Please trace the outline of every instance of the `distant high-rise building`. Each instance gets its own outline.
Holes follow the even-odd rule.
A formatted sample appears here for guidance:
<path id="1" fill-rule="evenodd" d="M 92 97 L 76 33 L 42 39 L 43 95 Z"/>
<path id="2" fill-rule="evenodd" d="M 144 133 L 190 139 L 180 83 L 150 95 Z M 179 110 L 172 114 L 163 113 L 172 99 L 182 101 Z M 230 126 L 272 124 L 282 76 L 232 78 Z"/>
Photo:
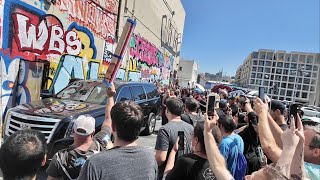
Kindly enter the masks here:
<path id="1" fill-rule="evenodd" d="M 320 106 L 320 53 L 295 52 L 291 52 L 268 50 L 261 49 L 257 52 L 250 53 L 241 66 L 237 70 L 235 82 L 241 86 L 254 89 L 257 89 L 262 86 L 266 88 L 266 93 L 274 99 L 291 101 L 292 102 L 297 102 Z"/>

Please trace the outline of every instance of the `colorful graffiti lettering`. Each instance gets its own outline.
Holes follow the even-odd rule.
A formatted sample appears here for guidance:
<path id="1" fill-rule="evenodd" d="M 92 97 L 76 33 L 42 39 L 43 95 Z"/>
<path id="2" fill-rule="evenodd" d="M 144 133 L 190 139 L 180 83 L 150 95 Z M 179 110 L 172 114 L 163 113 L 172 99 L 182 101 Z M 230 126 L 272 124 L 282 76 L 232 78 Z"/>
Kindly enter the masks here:
<path id="1" fill-rule="evenodd" d="M 104 10 L 95 3 L 91 1 L 87 0 L 77 1 L 79 0 L 60 0 L 55 4 L 59 9 L 61 11 L 67 13 L 70 21 L 73 21 L 78 23 L 89 28 L 93 32 L 106 40 L 108 39 L 108 35 L 115 35 L 117 17 L 115 13 L 111 13 Z M 109 9 L 113 9 L 111 10 L 117 9 L 117 3 L 113 0 L 108 0 Z"/>
<path id="2" fill-rule="evenodd" d="M 1 115 L 5 113 L 7 111 L 8 107 L 12 107 L 13 103 L 14 104 L 13 100 L 14 90 L 14 85 L 18 72 L 17 68 L 19 68 L 19 64 L 20 60 L 19 58 L 11 59 L 9 53 L 5 54 L 2 52 L 0 52 L 0 61 L 1 70 L 0 74 L 1 80 L 0 78 L 1 86 L 0 90 L 1 94 L 0 98 L 1 106 Z"/>
<path id="3" fill-rule="evenodd" d="M 40 90 L 43 88 L 48 88 L 57 92 L 66 86 L 72 78 L 87 79 L 95 79 L 103 77 L 108 68 L 110 56 L 114 49 L 114 44 L 116 16 L 118 2 L 114 1 L 92 2 L 88 4 L 83 4 L 84 1 L 76 1 L 75 7 L 86 9 L 79 14 L 88 16 L 86 17 L 74 17 L 69 13 L 65 16 L 66 11 L 52 10 L 58 5 L 70 7 L 74 5 L 68 3 L 73 1 L 60 0 L 54 5 L 43 0 L 38 1 L 28 0 L 23 1 L 17 0 L 8 0 L 4 1 L 0 0 L 0 61 L 1 68 L 0 79 L 1 88 L 0 94 L 1 98 L 0 105 L 0 117 L 2 118 L 7 109 L 23 103 L 40 99 Z M 68 8 L 68 12 L 73 12 L 74 9 Z M 43 9 L 54 14 L 50 14 L 43 11 Z M 97 49 L 97 47 L 102 47 L 105 45 L 104 49 Z M 104 3 L 101 7 L 97 4 Z M 101 10 L 102 6 L 106 10 Z M 97 24 L 102 25 L 97 28 Z"/>
<path id="4" fill-rule="evenodd" d="M 51 15 L 46 15 L 40 18 L 34 16 L 26 12 L 21 12 L 12 14 L 15 29 L 14 38 L 12 41 L 12 50 L 15 55 L 24 57 L 29 60 L 34 60 L 36 55 L 41 55 L 36 58 L 47 60 L 47 54 L 60 54 L 65 53 L 75 55 L 79 55 L 81 48 L 81 41 L 77 37 L 77 33 L 73 31 L 64 32 L 63 27 L 61 23 L 55 16 Z M 33 56 L 29 53 L 29 52 L 33 52 Z M 38 20 L 38 22 L 34 21 Z"/>
<path id="5" fill-rule="evenodd" d="M 142 80 L 149 80 L 151 81 L 156 79 L 160 79 L 163 83 L 168 84 L 169 82 L 170 74 L 172 70 L 173 56 L 168 52 L 164 50 L 162 51 L 154 45 L 139 35 L 133 35 L 130 44 L 130 52 L 129 71 L 127 75 L 127 79 L 137 79 L 138 76 Z"/>
<path id="6" fill-rule="evenodd" d="M 89 61 L 88 59 L 70 55 L 65 55 L 61 57 L 61 58 L 55 71 L 53 78 L 53 85 L 51 85 L 50 90 L 55 90 L 55 92 L 58 92 L 68 85 L 69 81 L 71 78 L 80 79 L 98 79 L 99 70 L 100 66 L 100 62 L 99 62 L 92 60 Z"/>

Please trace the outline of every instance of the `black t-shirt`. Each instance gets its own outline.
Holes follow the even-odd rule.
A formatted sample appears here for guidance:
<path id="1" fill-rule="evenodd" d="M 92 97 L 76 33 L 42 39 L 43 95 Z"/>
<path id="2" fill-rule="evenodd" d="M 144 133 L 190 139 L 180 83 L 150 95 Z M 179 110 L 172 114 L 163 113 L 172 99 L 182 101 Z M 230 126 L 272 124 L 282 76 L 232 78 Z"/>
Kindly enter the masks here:
<path id="1" fill-rule="evenodd" d="M 176 162 L 172 170 L 167 174 L 166 179 L 167 180 L 180 180 L 178 179 L 185 180 L 212 180 L 216 179 L 216 178 L 214 174 L 210 167 L 208 160 L 200 157 L 194 154 L 188 154 L 181 156 Z"/>

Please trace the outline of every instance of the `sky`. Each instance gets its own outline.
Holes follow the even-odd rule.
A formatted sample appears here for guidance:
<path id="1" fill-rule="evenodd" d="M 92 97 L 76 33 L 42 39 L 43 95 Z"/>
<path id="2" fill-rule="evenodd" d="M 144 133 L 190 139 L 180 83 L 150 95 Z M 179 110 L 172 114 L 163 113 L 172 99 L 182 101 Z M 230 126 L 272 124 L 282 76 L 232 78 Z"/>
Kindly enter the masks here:
<path id="1" fill-rule="evenodd" d="M 288 52 L 294 51 L 305 52 L 320 52 L 320 30 L 319 26 L 320 22 L 320 5 L 319 0 L 268 0 L 264 1 L 260 0 L 181 0 L 186 12 L 186 16 L 181 49 L 181 58 L 190 60 L 194 60 L 199 64 L 200 72 L 216 73 L 223 69 L 224 74 L 231 76 L 235 75 L 237 69 L 251 52 L 261 49 L 284 50 Z"/>

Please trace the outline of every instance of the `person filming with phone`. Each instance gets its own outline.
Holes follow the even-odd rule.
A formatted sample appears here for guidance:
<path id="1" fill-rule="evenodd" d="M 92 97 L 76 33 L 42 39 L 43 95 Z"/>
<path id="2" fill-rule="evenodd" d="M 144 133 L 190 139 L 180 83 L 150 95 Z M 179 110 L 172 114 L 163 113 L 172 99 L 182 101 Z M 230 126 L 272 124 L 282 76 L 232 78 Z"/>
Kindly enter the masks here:
<path id="1" fill-rule="evenodd" d="M 183 140 L 185 145 L 183 150 L 179 152 L 176 158 L 184 154 L 191 153 L 191 135 L 193 131 L 193 126 L 181 120 L 181 116 L 184 107 L 183 102 L 178 98 L 174 97 L 168 99 L 166 105 L 165 115 L 166 115 L 168 119 L 168 123 L 164 125 L 159 129 L 156 142 L 155 148 L 156 152 L 155 157 L 159 168 L 158 171 L 158 179 L 162 179 L 169 155 L 178 137 L 178 132 L 181 131 L 183 132 L 184 136 Z"/>

